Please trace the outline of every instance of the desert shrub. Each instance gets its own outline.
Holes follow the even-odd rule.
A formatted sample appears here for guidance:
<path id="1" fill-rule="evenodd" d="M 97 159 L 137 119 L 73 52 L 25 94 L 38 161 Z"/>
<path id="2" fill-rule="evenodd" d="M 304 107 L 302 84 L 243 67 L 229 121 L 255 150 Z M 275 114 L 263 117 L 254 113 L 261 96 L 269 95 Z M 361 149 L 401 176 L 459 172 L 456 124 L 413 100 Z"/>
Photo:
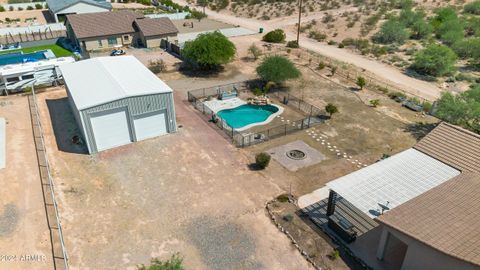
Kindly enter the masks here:
<path id="1" fill-rule="evenodd" d="M 34 7 L 30 6 L 27 6 L 26 10 L 34 10 Z"/>
<path id="2" fill-rule="evenodd" d="M 442 76 L 451 72 L 454 70 L 454 65 L 457 59 L 456 53 L 446 46 L 433 44 L 418 52 L 415 56 L 414 62 L 412 68 L 416 71 L 421 74 L 435 76 Z"/>
<path id="3" fill-rule="evenodd" d="M 328 103 L 325 107 L 325 111 L 328 113 L 330 117 L 334 116 L 332 115 L 338 112 L 338 108 L 333 104 L 332 103 Z"/>
<path id="4" fill-rule="evenodd" d="M 166 69 L 166 65 L 163 59 L 159 59 L 157 60 L 151 60 L 150 59 L 148 68 L 155 74 L 157 74 L 165 71 Z"/>
<path id="5" fill-rule="evenodd" d="M 185 269 L 183 265 L 183 259 L 176 254 L 166 261 L 163 261 L 157 258 L 153 259 L 150 264 L 149 266 L 141 265 L 136 268 L 139 270 L 183 270 Z"/>
<path id="6" fill-rule="evenodd" d="M 469 38 L 471 39 L 466 39 L 456 43 L 452 47 L 459 57 L 463 59 L 468 59 L 470 58 L 476 60 L 480 60 L 480 38 Z"/>
<path id="7" fill-rule="evenodd" d="M 467 4 L 464 7 L 464 12 L 467 13 L 476 15 L 480 15 L 480 1 L 477 0 L 477 1 Z"/>
<path id="8" fill-rule="evenodd" d="M 280 202 L 284 203 L 289 201 L 289 196 L 286 194 L 282 194 L 278 196 L 277 197 L 276 199 Z"/>
<path id="9" fill-rule="evenodd" d="M 258 75 L 263 81 L 268 82 L 280 83 L 287 80 L 297 78 L 302 74 L 300 72 L 290 60 L 285 57 L 281 56 L 270 56 L 265 58 L 261 64 L 255 69 Z"/>
<path id="10" fill-rule="evenodd" d="M 372 99 L 374 100 L 370 100 L 369 102 L 372 107 L 376 107 L 380 105 L 380 100 L 378 99 Z"/>
<path id="11" fill-rule="evenodd" d="M 326 64 L 322 61 L 320 62 L 319 63 L 317 67 L 318 70 L 321 70 L 325 68 L 326 66 Z"/>
<path id="12" fill-rule="evenodd" d="M 324 41 L 326 39 L 327 35 L 318 31 L 313 30 L 309 32 L 308 37 L 320 42 L 320 41 Z"/>
<path id="13" fill-rule="evenodd" d="M 360 90 L 364 90 L 363 89 L 366 84 L 366 79 L 364 77 L 360 76 L 356 78 L 358 79 L 357 80 L 356 83 L 358 87 L 359 85 Z"/>
<path id="14" fill-rule="evenodd" d="M 257 154 L 255 157 L 256 164 L 259 168 L 264 169 L 269 165 L 271 158 L 271 156 L 267 153 L 264 152 Z"/>
<path id="15" fill-rule="evenodd" d="M 35 9 L 39 10 L 37 9 L 43 9 L 43 5 L 38 3 L 36 4 L 35 5 Z"/>
<path id="16" fill-rule="evenodd" d="M 13 6 L 9 6 L 9 11 L 13 11 L 14 9 L 14 7 Z"/>
<path id="17" fill-rule="evenodd" d="M 0 12 L 4 12 L 5 10 L 5 8 L 4 7 L 0 5 Z"/>
<path id="18" fill-rule="evenodd" d="M 393 44 L 391 43 L 403 44 L 407 40 L 410 35 L 403 24 L 396 20 L 387 20 L 381 27 L 380 31 L 376 33 L 373 39 L 376 42 L 384 44 Z"/>
<path id="19" fill-rule="evenodd" d="M 196 19 L 200 21 L 202 19 L 207 17 L 208 16 L 204 13 L 195 9 L 191 9 L 190 11 L 190 15 L 186 16 L 186 19 Z"/>
<path id="20" fill-rule="evenodd" d="M 292 214 L 289 213 L 285 215 L 284 214 L 283 219 L 288 222 L 289 222 L 293 221 L 293 217 L 294 218 Z"/>
<path id="21" fill-rule="evenodd" d="M 400 92 L 390 92 L 389 94 L 388 92 L 388 97 L 392 99 L 396 99 L 400 98 L 402 99 L 406 99 L 406 95 L 404 93 Z"/>
<path id="22" fill-rule="evenodd" d="M 17 9 L 18 11 L 22 11 L 25 10 L 21 7 L 18 7 Z"/>
<path id="23" fill-rule="evenodd" d="M 431 112 L 433 106 L 432 103 L 431 103 L 427 101 L 425 101 L 424 103 L 423 101 L 422 107 L 424 112 L 429 113 Z"/>
<path id="24" fill-rule="evenodd" d="M 423 39 L 428 37 L 432 34 L 433 30 L 433 29 L 432 25 L 426 22 L 425 20 L 421 19 L 422 20 L 418 20 L 412 24 L 410 28 L 411 30 L 411 38 L 416 39 Z"/>
<path id="25" fill-rule="evenodd" d="M 252 44 L 248 49 L 249 54 L 251 54 L 254 59 L 257 60 L 262 54 L 262 53 L 261 49 L 254 44 Z"/>
<path id="26" fill-rule="evenodd" d="M 285 41 L 286 37 L 286 35 L 284 31 L 280 29 L 276 29 L 276 30 L 271 31 L 264 35 L 262 39 L 263 41 L 273 43 L 282 43 Z"/>
<path id="27" fill-rule="evenodd" d="M 288 41 L 286 45 L 286 47 L 293 48 L 299 48 L 299 45 L 296 40 L 290 40 L 292 41 Z"/>

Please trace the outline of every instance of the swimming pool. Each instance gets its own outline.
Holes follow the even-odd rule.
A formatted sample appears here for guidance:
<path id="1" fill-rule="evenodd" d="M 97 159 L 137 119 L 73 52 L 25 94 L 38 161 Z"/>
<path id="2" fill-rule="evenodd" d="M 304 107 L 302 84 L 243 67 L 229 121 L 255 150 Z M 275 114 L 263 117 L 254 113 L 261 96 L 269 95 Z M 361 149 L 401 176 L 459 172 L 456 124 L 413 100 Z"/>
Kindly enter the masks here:
<path id="1" fill-rule="evenodd" d="M 36 62 L 38 61 L 47 59 L 46 52 L 48 51 L 38 51 L 36 52 L 24 54 L 21 52 L 14 52 L 6 54 L 0 54 L 0 66 L 5 65 L 22 63 L 31 62 Z"/>
<path id="2" fill-rule="evenodd" d="M 283 108 L 279 106 L 275 105 L 256 105 L 246 104 L 230 109 L 221 110 L 216 115 L 221 118 L 231 127 L 237 130 L 244 130 L 254 126 L 259 125 L 265 124 L 271 121 L 276 116 L 283 112 Z"/>

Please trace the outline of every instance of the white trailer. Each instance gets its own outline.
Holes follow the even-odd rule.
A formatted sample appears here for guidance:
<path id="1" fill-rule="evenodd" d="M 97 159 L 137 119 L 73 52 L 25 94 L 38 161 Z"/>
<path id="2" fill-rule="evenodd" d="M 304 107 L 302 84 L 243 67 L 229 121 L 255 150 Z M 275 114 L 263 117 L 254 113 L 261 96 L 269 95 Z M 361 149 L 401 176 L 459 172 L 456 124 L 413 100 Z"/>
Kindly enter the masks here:
<path id="1" fill-rule="evenodd" d="M 63 58 L 58 58 L 26 63 L 7 65 L 0 67 L 0 93 L 8 94 L 22 91 L 26 87 L 34 85 L 42 85 L 51 84 L 62 78 L 61 71 L 58 67 L 66 63 L 72 63 L 76 60 L 72 57 L 61 57 Z"/>

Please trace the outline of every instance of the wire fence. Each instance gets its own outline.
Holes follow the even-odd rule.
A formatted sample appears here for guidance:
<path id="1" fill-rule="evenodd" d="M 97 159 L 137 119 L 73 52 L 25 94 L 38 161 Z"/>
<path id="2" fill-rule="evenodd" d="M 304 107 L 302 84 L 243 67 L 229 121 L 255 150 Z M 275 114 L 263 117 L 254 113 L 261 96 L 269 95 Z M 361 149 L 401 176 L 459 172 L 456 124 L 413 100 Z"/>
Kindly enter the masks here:
<path id="1" fill-rule="evenodd" d="M 43 193 L 47 214 L 47 219 L 49 227 L 52 245 L 53 258 L 54 268 L 58 270 L 57 265 L 63 265 L 64 270 L 69 270 L 68 261 L 68 257 L 64 241 L 57 201 L 54 190 L 55 184 L 51 172 L 46 149 L 43 129 L 41 124 L 37 100 L 34 89 L 32 89 L 32 95 L 29 96 L 29 100 L 32 125 L 40 171 L 40 175 L 42 183 Z M 54 216 L 53 224 L 49 223 L 51 222 L 50 215 Z M 57 263 L 57 259 L 62 262 Z M 59 247 L 61 250 L 57 252 Z"/>
<path id="2" fill-rule="evenodd" d="M 192 90 L 187 93 L 188 99 L 192 106 L 203 114 L 205 119 L 214 124 L 230 139 L 235 146 L 240 147 L 246 147 L 299 131 L 324 122 L 324 118 L 325 112 L 317 107 L 299 98 L 287 93 L 283 93 L 279 91 L 273 91 L 269 96 L 277 99 L 283 104 L 293 109 L 301 111 L 306 116 L 288 122 L 284 124 L 273 126 L 269 125 L 263 129 L 256 128 L 243 131 L 239 131 L 231 127 L 222 118 L 218 117 L 209 107 L 205 105 L 204 101 L 220 96 L 225 91 L 235 90 L 239 92 L 246 91 L 258 82 L 254 81 L 246 81 L 238 83 L 218 86 L 215 87 Z"/>
<path id="3" fill-rule="evenodd" d="M 366 79 L 368 88 L 374 90 L 384 93 L 393 92 L 399 92 L 404 94 L 407 96 L 415 97 L 422 102 L 428 101 L 429 103 L 437 99 L 434 97 L 426 98 L 425 96 L 421 95 L 419 90 L 411 89 L 408 91 L 391 82 L 377 77 L 367 71 L 354 66 L 328 57 L 314 52 L 300 50 L 293 52 L 289 51 L 290 49 L 283 46 L 275 46 L 269 51 L 265 52 L 266 55 L 287 54 L 291 53 L 295 55 L 297 59 L 304 62 L 311 68 L 317 68 L 321 63 L 332 70 L 333 69 L 332 73 L 354 84 L 356 80 L 360 76 Z"/>

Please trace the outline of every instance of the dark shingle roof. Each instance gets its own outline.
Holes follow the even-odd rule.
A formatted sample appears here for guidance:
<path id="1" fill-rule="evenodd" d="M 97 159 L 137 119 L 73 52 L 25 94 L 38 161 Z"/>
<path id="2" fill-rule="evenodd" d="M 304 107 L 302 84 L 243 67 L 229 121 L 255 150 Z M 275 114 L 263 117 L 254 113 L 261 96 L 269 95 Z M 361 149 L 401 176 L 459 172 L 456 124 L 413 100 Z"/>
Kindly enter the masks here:
<path id="1" fill-rule="evenodd" d="M 100 7 L 110 10 L 112 9 L 112 6 L 110 2 L 98 0 L 47 0 L 48 8 L 54 13 L 56 13 L 75 4 L 79 3 L 83 3 Z"/>
<path id="2" fill-rule="evenodd" d="M 143 18 L 143 15 L 130 11 L 119 11 L 117 12 L 105 12 L 95 13 L 79 14 L 67 15 L 67 22 L 69 22 L 74 32 L 76 37 L 80 39 L 83 38 L 106 36 L 130 33 L 134 33 L 133 23 L 135 19 Z"/>
<path id="3" fill-rule="evenodd" d="M 142 19 L 138 19 L 134 21 L 140 31 L 142 32 L 144 36 L 148 37 L 153 36 L 157 36 L 169 34 L 173 34 L 178 33 L 178 30 L 169 18 L 157 18 L 153 19 L 147 18 Z"/>
<path id="4" fill-rule="evenodd" d="M 480 172 L 480 135 L 457 126 L 442 122 L 418 143 L 413 148 L 464 172 Z"/>
<path id="5" fill-rule="evenodd" d="M 377 218 L 376 220 L 434 248 L 449 255 L 480 266 L 480 173 L 468 172 L 460 175 L 391 210 Z"/>

